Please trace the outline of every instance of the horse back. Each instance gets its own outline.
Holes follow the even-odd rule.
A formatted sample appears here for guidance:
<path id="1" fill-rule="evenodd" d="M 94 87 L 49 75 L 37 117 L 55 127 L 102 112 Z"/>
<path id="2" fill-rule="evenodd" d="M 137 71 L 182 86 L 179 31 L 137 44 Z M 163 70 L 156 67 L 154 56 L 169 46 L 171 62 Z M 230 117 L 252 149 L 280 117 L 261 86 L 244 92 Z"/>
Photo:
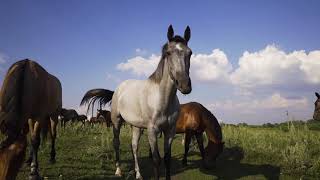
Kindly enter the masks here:
<path id="1" fill-rule="evenodd" d="M 42 67 L 38 63 L 29 60 L 29 62 L 25 68 L 24 74 L 23 97 L 22 103 L 24 112 L 28 118 L 33 117 L 37 117 L 42 118 L 50 115 L 61 109 L 62 105 L 62 90 L 60 82 L 57 78 L 50 74 Z"/>
<path id="2" fill-rule="evenodd" d="M 198 103 L 192 102 L 184 104 L 182 104 L 180 106 L 180 112 L 179 117 L 176 124 L 176 133 L 183 133 L 189 130 L 192 131 L 202 132 L 205 130 L 204 115 L 206 113 L 204 110 L 202 105 Z"/>

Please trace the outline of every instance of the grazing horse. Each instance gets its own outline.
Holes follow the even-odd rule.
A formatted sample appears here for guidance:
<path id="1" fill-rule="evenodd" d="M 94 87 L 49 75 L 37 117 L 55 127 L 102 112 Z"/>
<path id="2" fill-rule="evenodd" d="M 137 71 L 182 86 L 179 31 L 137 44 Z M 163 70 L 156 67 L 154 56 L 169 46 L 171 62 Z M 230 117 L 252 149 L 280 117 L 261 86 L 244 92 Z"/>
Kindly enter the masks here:
<path id="1" fill-rule="evenodd" d="M 106 110 L 97 109 L 97 117 L 96 115 L 97 119 L 98 119 L 102 117 L 104 121 L 105 122 L 106 122 L 107 127 L 111 127 L 112 123 L 111 118 L 111 112 Z"/>
<path id="2" fill-rule="evenodd" d="M 77 119 L 78 121 L 82 122 L 82 125 L 85 126 L 85 123 L 87 119 L 87 116 L 82 114 L 78 116 Z"/>
<path id="3" fill-rule="evenodd" d="M 38 170 L 38 158 L 37 154 L 40 143 L 40 131 L 45 136 L 49 130 L 51 137 L 51 160 L 55 160 L 55 149 L 56 127 L 62 106 L 62 90 L 61 85 L 58 79 L 49 73 L 37 63 L 30 60 L 26 59 L 15 63 L 14 63 L 9 69 L 5 77 L 0 94 L 0 129 L 2 133 L 6 135 L 6 139 L 0 144 L 0 154 L 1 162 L 0 179 L 15 179 L 15 177 L 25 154 L 26 144 L 26 136 L 29 130 L 31 137 L 31 143 L 32 161 L 31 166 L 30 179 L 41 179 Z M 2 171 L 3 167 L 8 170 Z M 1 159 L 5 157 L 5 162 Z M 10 174 L 11 178 L 6 178 Z"/>
<path id="4" fill-rule="evenodd" d="M 315 94 L 317 98 L 317 99 L 314 104 L 315 104 L 315 108 L 313 116 L 314 121 L 315 120 L 319 120 L 320 122 L 320 96 L 316 91 Z"/>
<path id="5" fill-rule="evenodd" d="M 135 163 L 136 178 L 141 180 L 141 177 L 137 154 L 138 148 L 138 144 L 141 134 L 142 129 L 147 129 L 148 138 L 152 153 L 153 158 L 154 172 L 155 179 L 159 179 L 160 156 L 158 150 L 157 135 L 162 131 L 164 135 L 164 156 L 166 179 L 171 179 L 170 175 L 171 153 L 171 146 L 175 133 L 175 126 L 179 114 L 180 106 L 178 98 L 176 94 L 178 89 L 182 94 L 189 94 L 192 90 L 190 76 L 189 78 L 190 59 L 192 52 L 188 46 L 188 42 L 190 38 L 190 28 L 187 27 L 183 37 L 179 36 L 174 36 L 174 32 L 172 26 L 170 25 L 167 32 L 168 42 L 162 47 L 162 56 L 155 72 L 146 80 L 128 80 L 121 83 L 114 93 L 108 90 L 99 89 L 95 89 L 87 92 L 83 99 L 82 104 L 90 102 L 94 99 L 100 98 L 104 101 L 112 99 L 111 108 L 111 118 L 113 125 L 113 135 L 114 133 L 113 145 L 115 150 L 116 170 L 115 175 L 121 176 L 119 148 L 120 142 L 119 137 L 121 125 L 124 121 L 132 126 L 132 144 L 133 156 Z"/>
<path id="6" fill-rule="evenodd" d="M 204 165 L 207 166 L 209 162 L 214 161 L 217 157 L 222 151 L 224 146 L 224 142 L 222 142 L 222 133 L 221 128 L 217 120 L 213 114 L 201 104 L 196 102 L 189 102 L 191 103 L 181 104 L 180 109 L 180 114 L 176 124 L 176 133 L 185 133 L 185 151 L 183 161 L 183 165 L 187 165 L 187 156 L 189 149 L 189 145 L 193 136 L 195 136 L 197 140 L 198 145 L 202 158 Z M 203 137 L 202 135 L 204 131 L 208 138 L 208 145 L 204 150 L 203 141 Z"/>
<path id="7" fill-rule="evenodd" d="M 64 107 L 61 111 L 61 115 L 60 113 L 61 119 L 61 127 L 65 128 L 65 126 L 66 122 L 71 121 L 71 122 L 75 122 L 76 121 L 78 117 L 78 113 L 73 109 L 64 109 Z"/>

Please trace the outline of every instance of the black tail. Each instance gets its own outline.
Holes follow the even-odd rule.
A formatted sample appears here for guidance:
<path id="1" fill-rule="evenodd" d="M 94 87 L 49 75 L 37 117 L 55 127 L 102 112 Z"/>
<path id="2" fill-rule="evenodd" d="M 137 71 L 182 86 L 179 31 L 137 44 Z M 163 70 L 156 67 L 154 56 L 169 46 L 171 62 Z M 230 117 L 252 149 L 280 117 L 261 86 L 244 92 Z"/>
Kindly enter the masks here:
<path id="1" fill-rule="evenodd" d="M 87 114 L 91 105 L 93 110 L 94 106 L 94 105 L 97 100 L 101 106 L 103 106 L 107 104 L 107 103 L 111 103 L 112 97 L 114 92 L 106 89 L 93 89 L 88 91 L 87 91 L 82 100 L 80 104 L 80 106 L 84 105 L 88 105 L 87 110 Z"/>
<path id="2" fill-rule="evenodd" d="M 19 61 L 13 64 L 9 69 L 6 75 L 1 89 L 0 96 L 0 128 L 1 132 L 7 136 L 7 139 L 1 143 L 2 148 L 3 148 L 11 144 L 18 137 L 22 134 L 23 126 L 24 128 L 25 123 L 21 117 L 22 115 L 22 99 L 24 91 L 24 86 L 25 68 L 30 60 L 25 60 Z"/>

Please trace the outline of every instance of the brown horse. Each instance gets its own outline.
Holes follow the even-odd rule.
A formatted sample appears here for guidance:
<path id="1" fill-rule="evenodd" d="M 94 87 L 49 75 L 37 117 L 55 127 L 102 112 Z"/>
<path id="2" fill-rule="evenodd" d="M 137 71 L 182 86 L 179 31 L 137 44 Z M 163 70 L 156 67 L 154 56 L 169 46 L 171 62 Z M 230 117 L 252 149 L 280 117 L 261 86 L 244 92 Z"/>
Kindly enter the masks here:
<path id="1" fill-rule="evenodd" d="M 111 112 L 106 110 L 97 109 L 97 116 L 96 114 L 97 119 L 100 119 L 102 117 L 104 122 L 106 123 L 107 127 L 111 127 L 112 125 L 111 116 Z"/>
<path id="2" fill-rule="evenodd" d="M 180 134 L 185 133 L 184 138 L 185 151 L 182 163 L 183 165 L 187 165 L 187 156 L 189 149 L 189 147 L 192 137 L 196 137 L 199 149 L 202 157 L 203 164 L 206 168 L 210 163 L 215 161 L 219 154 L 223 151 L 224 143 L 222 140 L 222 133 L 221 128 L 215 116 L 201 104 L 196 102 L 189 102 L 191 103 L 181 104 L 180 107 L 180 112 L 179 117 L 176 123 L 176 134 Z M 208 138 L 208 144 L 206 148 L 204 148 L 203 141 L 203 132 L 205 132 Z M 150 152 L 149 150 L 149 156 L 151 157 Z"/>
<path id="3" fill-rule="evenodd" d="M 320 121 L 320 96 L 316 91 L 315 94 L 317 98 L 317 99 L 314 104 L 315 104 L 315 108 L 313 116 L 313 119 L 316 120 Z"/>
<path id="4" fill-rule="evenodd" d="M 61 129 L 62 127 L 65 128 L 66 122 L 71 121 L 71 122 L 75 122 L 76 121 L 78 117 L 78 113 L 73 109 L 66 109 L 62 108 L 60 116 L 61 116 Z"/>
<path id="5" fill-rule="evenodd" d="M 82 122 L 82 125 L 85 126 L 85 123 L 87 119 L 87 116 L 82 114 L 78 116 L 77 120 L 80 122 Z"/>
<path id="6" fill-rule="evenodd" d="M 178 120 L 176 124 L 176 132 L 177 134 L 181 133 L 185 133 L 185 151 L 183 160 L 183 164 L 186 165 L 187 163 L 187 156 L 189 149 L 189 145 L 193 136 L 195 136 L 197 140 L 198 146 L 205 166 L 207 166 L 211 161 L 215 161 L 218 155 L 222 152 L 224 144 L 222 141 L 222 133 L 221 128 L 217 120 L 213 114 L 202 105 L 196 102 L 189 102 L 191 103 L 181 104 L 180 109 L 180 114 Z M 208 138 L 208 145 L 204 150 L 203 139 L 202 135 L 205 131 Z"/>
<path id="7" fill-rule="evenodd" d="M 56 126 L 58 122 L 58 116 L 60 113 L 62 106 L 62 92 L 61 85 L 58 79 L 49 73 L 37 63 L 27 59 L 14 63 L 9 69 L 5 77 L 0 93 L 0 130 L 7 138 L 0 144 L 0 168 L 0 179 L 15 179 L 16 175 L 25 155 L 26 145 L 26 135 L 30 130 L 31 138 L 32 161 L 31 166 L 30 179 L 40 179 L 38 168 L 38 161 L 37 154 L 40 143 L 40 130 L 44 136 L 48 132 L 50 132 L 52 142 L 51 151 L 51 160 L 54 161 L 55 157 L 55 148 Z"/>

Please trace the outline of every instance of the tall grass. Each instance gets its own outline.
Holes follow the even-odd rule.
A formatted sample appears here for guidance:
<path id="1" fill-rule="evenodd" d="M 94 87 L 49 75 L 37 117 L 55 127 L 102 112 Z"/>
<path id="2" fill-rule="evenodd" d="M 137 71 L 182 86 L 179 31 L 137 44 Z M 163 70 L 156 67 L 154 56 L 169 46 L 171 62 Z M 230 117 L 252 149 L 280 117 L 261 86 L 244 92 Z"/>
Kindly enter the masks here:
<path id="1" fill-rule="evenodd" d="M 244 152 L 244 156 L 243 161 L 252 163 L 261 164 L 261 163 L 279 166 L 282 173 L 320 177 L 320 132 L 309 130 L 307 126 L 305 125 L 296 128 L 292 123 L 288 123 L 288 131 L 284 131 L 279 128 L 261 128 L 241 127 L 225 125 L 223 128 L 223 132 L 224 138 L 228 147 L 232 147 L 236 146 L 242 148 Z"/>
<path id="2" fill-rule="evenodd" d="M 282 179 L 298 179 L 302 178 L 320 179 L 320 131 L 310 130 L 308 125 L 298 125 L 290 123 L 285 127 L 257 127 L 226 125 L 222 125 L 223 135 L 223 140 L 226 142 L 223 154 L 218 158 L 215 169 L 205 170 L 201 168 L 201 158 L 196 144 L 191 146 L 188 158 L 189 165 L 184 168 L 181 164 L 184 148 L 181 144 L 182 135 L 177 135 L 173 143 L 172 150 L 172 173 L 173 179 L 276 179 L 279 177 Z M 41 145 L 39 154 L 40 174 L 49 179 L 96 179 L 115 178 L 114 155 L 112 140 L 113 136 L 112 129 L 101 125 L 89 126 L 84 127 L 80 124 L 75 123 L 71 125 L 67 125 L 66 129 L 58 129 L 58 135 L 56 143 L 57 159 L 57 163 L 53 165 L 48 163 L 50 151 L 50 140 Z M 120 151 L 123 171 L 125 174 L 124 179 L 133 179 L 134 175 L 131 151 L 131 129 L 129 125 L 121 129 L 121 140 Z M 150 179 L 153 175 L 152 168 L 152 162 L 148 157 L 149 144 L 145 133 L 140 140 L 139 153 L 140 167 L 142 174 L 146 179 Z M 18 176 L 18 179 L 27 179 L 29 172 L 29 167 L 24 166 Z M 163 157 L 163 139 L 159 139 L 159 145 L 160 153 Z M 162 175 L 164 167 L 162 162 Z"/>

